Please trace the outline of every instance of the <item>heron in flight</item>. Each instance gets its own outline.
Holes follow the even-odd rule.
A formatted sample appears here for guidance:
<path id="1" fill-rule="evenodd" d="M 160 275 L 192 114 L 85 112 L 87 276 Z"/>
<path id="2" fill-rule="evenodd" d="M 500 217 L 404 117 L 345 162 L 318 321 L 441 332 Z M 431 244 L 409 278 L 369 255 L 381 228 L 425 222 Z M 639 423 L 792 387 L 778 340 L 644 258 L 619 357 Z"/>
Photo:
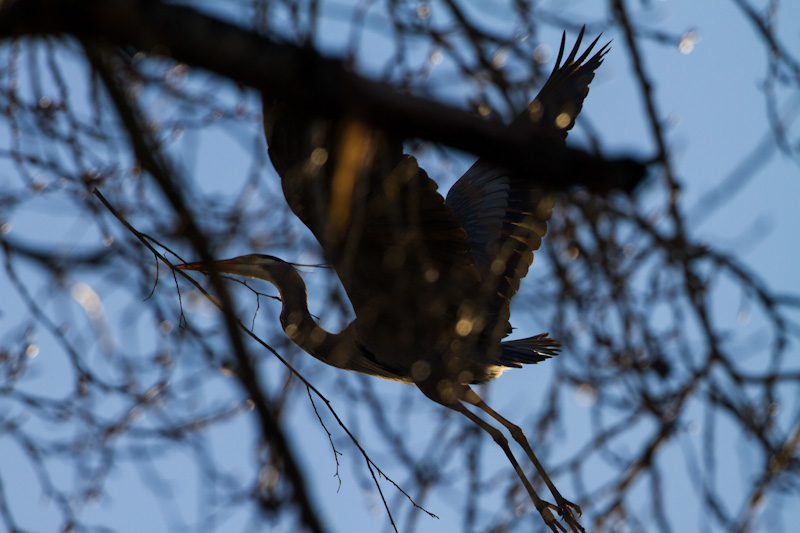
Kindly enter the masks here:
<path id="1" fill-rule="evenodd" d="M 529 176 L 519 176 L 480 158 L 451 188 L 445 201 L 413 157 L 402 153 L 402 142 L 353 118 L 325 120 L 265 100 L 265 129 L 271 158 L 290 208 L 315 235 L 350 299 L 356 318 L 339 334 L 323 330 L 309 312 L 305 283 L 292 265 L 270 255 L 252 254 L 212 263 L 184 263 L 178 269 L 231 274 L 266 280 L 276 286 L 283 304 L 279 319 L 287 336 L 310 355 L 331 366 L 416 385 L 429 399 L 460 413 L 489 433 L 504 451 L 536 507 L 552 531 L 566 531 L 550 510 L 556 510 L 573 531 L 584 531 L 577 520 L 581 508 L 562 497 L 535 456 L 522 430 L 490 408 L 470 387 L 494 379 L 506 369 L 539 362 L 557 354 L 559 345 L 546 334 L 502 342 L 511 331 L 508 306 L 533 260 L 533 251 L 539 248 L 554 206 L 554 196 L 537 183 L 535 168 Z M 562 145 L 581 108 L 589 85 L 609 45 L 588 57 L 599 37 L 577 58 L 583 31 L 564 63 L 564 36 L 553 71 L 541 91 L 514 123 L 528 122 L 545 136 Z M 555 505 L 540 498 L 522 470 L 501 431 L 470 410 L 465 403 L 478 408 L 505 427 L 524 450 L 554 497 Z"/>

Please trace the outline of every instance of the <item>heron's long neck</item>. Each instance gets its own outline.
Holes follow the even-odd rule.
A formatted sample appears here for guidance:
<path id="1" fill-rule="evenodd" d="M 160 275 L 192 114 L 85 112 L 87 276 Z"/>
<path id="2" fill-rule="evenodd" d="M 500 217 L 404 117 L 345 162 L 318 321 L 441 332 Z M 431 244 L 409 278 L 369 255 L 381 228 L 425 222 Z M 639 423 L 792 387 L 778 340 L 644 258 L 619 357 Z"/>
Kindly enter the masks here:
<path id="1" fill-rule="evenodd" d="M 282 268 L 274 269 L 271 273 L 271 281 L 279 291 L 283 302 L 283 306 L 280 316 L 280 321 L 284 331 L 291 340 L 306 352 L 326 363 L 332 364 L 329 359 L 339 343 L 341 335 L 329 332 L 320 327 L 311 315 L 308 308 L 306 287 L 304 282 L 296 270 L 289 265 L 281 265 Z"/>

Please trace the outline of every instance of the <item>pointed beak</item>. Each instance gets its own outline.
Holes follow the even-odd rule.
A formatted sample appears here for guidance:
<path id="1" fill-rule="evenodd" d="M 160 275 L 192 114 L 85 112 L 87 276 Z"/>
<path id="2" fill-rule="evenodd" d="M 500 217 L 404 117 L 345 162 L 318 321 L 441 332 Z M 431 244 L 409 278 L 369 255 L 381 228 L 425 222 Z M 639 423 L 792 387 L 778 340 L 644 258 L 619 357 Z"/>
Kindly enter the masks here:
<path id="1" fill-rule="evenodd" d="M 198 262 L 193 263 L 187 263 L 175 265 L 175 268 L 182 270 L 196 270 L 198 271 L 204 269 L 204 263 Z"/>
<path id="2" fill-rule="evenodd" d="M 235 268 L 236 263 L 235 259 L 228 259 L 224 260 L 214 261 L 210 263 L 200 262 L 187 263 L 175 265 L 176 269 L 187 271 L 199 271 L 205 273 L 211 272 L 209 265 L 213 264 L 217 272 L 225 272 L 231 270 L 231 268 Z"/>

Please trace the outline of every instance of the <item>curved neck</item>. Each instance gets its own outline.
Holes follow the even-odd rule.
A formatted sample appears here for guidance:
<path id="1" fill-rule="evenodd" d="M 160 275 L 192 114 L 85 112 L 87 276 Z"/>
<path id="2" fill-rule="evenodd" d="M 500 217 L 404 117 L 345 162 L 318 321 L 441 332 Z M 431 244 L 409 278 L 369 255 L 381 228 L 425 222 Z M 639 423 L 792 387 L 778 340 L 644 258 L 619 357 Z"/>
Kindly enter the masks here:
<path id="1" fill-rule="evenodd" d="M 365 356 L 365 348 L 357 340 L 357 320 L 352 321 L 341 333 L 331 333 L 320 327 L 311 315 L 308 308 L 306 286 L 299 274 L 291 265 L 281 262 L 275 262 L 268 265 L 262 265 L 257 274 L 251 270 L 247 273 L 273 283 L 279 292 L 283 303 L 280 320 L 284 331 L 289 338 L 302 349 L 317 359 L 331 366 L 386 378 L 403 380 L 403 375 L 383 366 L 370 357 Z"/>
<path id="2" fill-rule="evenodd" d="M 320 327 L 311 315 L 308 308 L 306 286 L 300 275 L 292 266 L 285 263 L 278 263 L 270 269 L 270 281 L 279 291 L 283 305 L 280 317 L 282 327 L 287 336 L 302 349 L 316 358 L 326 363 L 331 364 L 330 358 L 339 343 L 341 335 L 329 332 Z"/>

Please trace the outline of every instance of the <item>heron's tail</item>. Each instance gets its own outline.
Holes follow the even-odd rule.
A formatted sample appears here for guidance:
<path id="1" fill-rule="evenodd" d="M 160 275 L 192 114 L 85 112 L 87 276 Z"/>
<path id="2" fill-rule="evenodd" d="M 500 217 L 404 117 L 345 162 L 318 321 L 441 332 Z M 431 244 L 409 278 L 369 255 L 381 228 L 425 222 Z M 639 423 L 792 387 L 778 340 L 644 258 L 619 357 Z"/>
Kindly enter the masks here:
<path id="1" fill-rule="evenodd" d="M 560 348 L 560 344 L 556 341 L 548 337 L 549 333 L 543 333 L 538 335 L 523 339 L 501 342 L 501 353 L 496 364 L 504 366 L 518 368 L 525 364 L 534 364 L 545 360 L 551 357 L 558 355 Z"/>

